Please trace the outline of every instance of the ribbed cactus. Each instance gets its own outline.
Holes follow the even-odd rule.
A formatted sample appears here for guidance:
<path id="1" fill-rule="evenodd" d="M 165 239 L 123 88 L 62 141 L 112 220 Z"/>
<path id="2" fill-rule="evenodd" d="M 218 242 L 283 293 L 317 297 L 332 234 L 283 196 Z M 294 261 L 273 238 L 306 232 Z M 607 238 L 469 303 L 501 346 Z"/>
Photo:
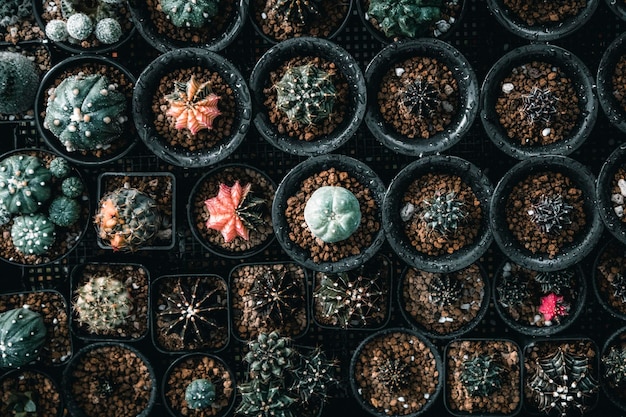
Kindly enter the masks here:
<path id="1" fill-rule="evenodd" d="M 0 313 L 0 368 L 15 368 L 29 363 L 36 359 L 40 347 L 44 344 L 47 331 L 42 317 L 39 313 L 26 308 L 22 307 Z"/>
<path id="2" fill-rule="evenodd" d="M 134 188 L 118 188 L 102 197 L 95 218 L 95 224 L 98 237 L 111 246 L 116 251 L 134 251 L 151 243 L 158 233 L 161 223 L 161 218 L 155 200 L 146 194 Z"/>
<path id="3" fill-rule="evenodd" d="M 47 252 L 53 244 L 56 236 L 54 223 L 49 218 L 42 214 L 30 214 L 28 215 L 14 217 L 11 229 L 11 238 L 16 250 L 25 255 L 41 255 Z"/>
<path id="4" fill-rule="evenodd" d="M 50 221 L 56 225 L 62 227 L 67 227 L 77 222 L 80 216 L 80 205 L 76 200 L 63 196 L 59 196 L 52 201 L 49 207 L 48 214 Z"/>
<path id="5" fill-rule="evenodd" d="M 34 105 L 34 101 L 39 82 L 39 78 L 35 64 L 21 53 L 4 51 L 0 53 L 0 113 L 7 114 L 14 114 L 26 111 Z"/>
<path id="6" fill-rule="evenodd" d="M 62 157 L 55 157 L 50 163 L 48 167 L 53 177 L 60 178 L 66 178 L 70 174 L 71 170 L 68 160 Z"/>
<path id="7" fill-rule="evenodd" d="M 84 189 L 84 185 L 81 179 L 77 177 L 70 177 L 63 180 L 61 187 L 63 195 L 69 198 L 77 198 L 83 193 Z"/>
<path id="8" fill-rule="evenodd" d="M 459 225 L 467 215 L 466 209 L 464 206 L 464 202 L 458 199 L 454 191 L 447 192 L 443 191 L 438 191 L 432 197 L 426 198 L 422 201 L 421 213 L 420 214 L 421 218 L 426 224 L 429 230 L 435 231 L 441 235 L 445 236 L 456 231 Z"/>
<path id="9" fill-rule="evenodd" d="M 120 40 L 123 33 L 121 26 L 118 20 L 119 16 L 119 5 L 124 1 L 120 0 L 61 0 L 61 9 L 64 20 L 58 19 L 52 20 L 48 22 L 45 28 L 45 32 L 48 38 L 55 42 L 59 42 L 68 41 L 72 43 L 78 43 L 89 38 L 93 34 L 102 44 L 111 44 Z"/>
<path id="10" fill-rule="evenodd" d="M 126 105 L 126 97 L 116 89 L 116 85 L 111 83 L 105 76 L 97 74 L 85 75 L 78 74 L 64 79 L 54 90 L 48 99 L 44 123 L 44 127 L 52 132 L 69 152 L 80 150 L 90 150 L 106 148 L 114 141 L 120 137 L 124 129 Z"/>
<path id="11" fill-rule="evenodd" d="M 276 107 L 285 114 L 291 123 L 300 123 L 306 126 L 314 124 L 328 118 L 333 112 L 337 94 L 336 88 L 332 80 L 332 75 L 312 64 L 290 67 L 283 76 L 274 86 L 277 93 Z"/>
<path id="12" fill-rule="evenodd" d="M 174 82 L 174 92 L 165 96 L 169 106 L 166 112 L 166 115 L 175 119 L 175 128 L 179 130 L 186 129 L 194 136 L 199 130 L 213 130 L 213 120 L 221 114 L 218 108 L 218 104 L 220 97 L 213 93 L 210 88 L 211 82 L 207 81 L 203 83 L 198 82 L 192 74 L 188 82 Z"/>
<path id="13" fill-rule="evenodd" d="M 613 295 L 619 300 L 626 305 L 626 276 L 621 273 L 619 273 L 614 276 L 612 281 L 610 283 L 613 290 Z"/>
<path id="14" fill-rule="evenodd" d="M 218 12 L 219 0 L 161 0 L 161 9 L 172 23 L 174 25 L 178 27 L 199 28 L 207 25 Z"/>
<path id="15" fill-rule="evenodd" d="M 285 321 L 294 315 L 301 309 L 305 302 L 303 291 L 287 268 L 277 270 L 271 269 L 264 269 L 262 274 L 256 277 L 249 294 L 252 301 L 252 309 L 270 326 L 274 328 L 281 326 Z"/>
<path id="16" fill-rule="evenodd" d="M 529 294 L 527 283 L 514 275 L 503 276 L 501 284 L 497 286 L 496 290 L 498 295 L 497 300 L 499 303 L 505 307 L 512 307 L 521 305 Z"/>
<path id="17" fill-rule="evenodd" d="M 296 401 L 295 399 L 289 396 L 287 390 L 275 382 L 268 384 L 262 383 L 256 379 L 249 382 L 238 385 L 238 391 L 241 395 L 241 401 L 235 412 L 236 414 L 251 417 L 296 417 L 291 408 Z"/>
<path id="18" fill-rule="evenodd" d="M 197 410 L 202 410 L 211 406 L 216 398 L 216 390 L 214 384 L 210 381 L 206 379 L 195 379 L 186 387 L 185 394 L 185 399 L 190 409 Z"/>
<path id="19" fill-rule="evenodd" d="M 390 37 L 401 36 L 413 38 L 422 34 L 428 29 L 430 25 L 440 19 L 443 0 L 370 0 L 369 7 L 367 13 L 370 17 L 374 18 L 386 36 Z"/>
<path id="20" fill-rule="evenodd" d="M 391 393 L 398 392 L 408 385 L 411 375 L 409 364 L 401 359 L 394 359 L 388 358 L 376 366 L 376 370 L 372 377 L 376 379 L 381 385 L 387 387 Z"/>
<path id="21" fill-rule="evenodd" d="M 541 289 L 544 294 L 551 292 L 558 294 L 562 294 L 564 289 L 572 288 L 572 280 L 574 276 L 574 271 L 570 269 L 551 272 L 538 272 L 534 277 L 535 281 L 540 284 Z"/>
<path id="22" fill-rule="evenodd" d="M 40 159 L 34 156 L 26 155 L 14 155 L 6 158 L 0 162 L 0 200 L 9 212 L 13 214 L 26 214 L 33 213 L 39 209 L 46 200 L 50 199 L 51 191 L 49 182 L 51 179 L 51 174 Z"/>
<path id="23" fill-rule="evenodd" d="M 97 334 L 110 332 L 126 323 L 133 306 L 130 294 L 123 282 L 116 278 L 111 276 L 89 276 L 89 279 L 83 284 L 77 287 L 75 300 L 73 304 L 73 308 L 77 315 L 77 321 L 82 325 L 86 326 L 89 331 Z"/>
<path id="24" fill-rule="evenodd" d="M 302 402 L 308 403 L 315 398 L 324 400 L 330 387 L 338 382 L 336 378 L 336 364 L 332 361 L 327 359 L 324 353 L 320 348 L 317 348 L 307 355 L 300 355 L 299 363 L 293 370 L 293 383 L 290 389 L 298 394 Z"/>
<path id="25" fill-rule="evenodd" d="M 608 381 L 616 386 L 622 386 L 626 381 L 626 348 L 622 346 L 611 346 L 608 352 L 602 356 L 601 360 L 605 370 L 604 375 Z"/>
<path id="26" fill-rule="evenodd" d="M 322 0 L 276 0 L 267 12 L 268 17 L 271 17 L 281 21 L 287 21 L 296 25 L 303 26 L 322 16 Z"/>
<path id="27" fill-rule="evenodd" d="M 462 370 L 460 376 L 460 380 L 470 396 L 488 396 L 499 390 L 502 386 L 502 375 L 504 368 L 491 355 L 481 354 L 469 359 L 465 360 L 462 365 Z"/>
<path id="28" fill-rule="evenodd" d="M 557 96 L 548 88 L 542 89 L 536 86 L 534 86 L 529 94 L 522 95 L 522 104 L 520 111 L 524 121 L 528 124 L 532 125 L 538 123 L 544 126 L 549 125 L 552 119 L 557 113 L 557 104 L 559 100 Z"/>
<path id="29" fill-rule="evenodd" d="M 273 379 L 281 378 L 285 372 L 293 367 L 293 361 L 295 356 L 295 352 L 292 348 L 290 339 L 282 337 L 276 332 L 267 333 L 260 333 L 257 339 L 248 343 L 249 351 L 244 357 L 244 361 L 248 363 L 251 377 L 258 378 L 265 383 Z"/>
<path id="30" fill-rule="evenodd" d="M 356 231 L 360 224 L 361 218 L 361 214 L 359 202 L 352 192 L 342 187 L 336 186 L 324 186 L 319 188 L 311 195 L 306 203 L 304 211 L 304 219 L 312 235 L 327 243 L 334 243 L 347 239 Z"/>
<path id="31" fill-rule="evenodd" d="M 423 78 L 419 77 L 414 81 L 407 85 L 405 89 L 400 92 L 400 110 L 404 112 L 413 114 L 419 118 L 424 118 L 432 116 L 440 102 L 439 97 L 439 91 L 429 82 Z"/>
<path id="32" fill-rule="evenodd" d="M 429 286 L 429 300 L 433 303 L 441 307 L 444 307 L 453 304 L 459 300 L 462 294 L 463 286 L 462 282 L 454 277 L 447 274 L 439 274 L 434 277 Z"/>
<path id="33" fill-rule="evenodd" d="M 16 24 L 22 19 L 32 16 L 32 0 L 3 0 L 0 4 L 0 26 L 5 27 Z"/>
<path id="34" fill-rule="evenodd" d="M 533 203 L 531 208 L 527 212 L 531 219 L 542 233 L 549 234 L 558 234 L 566 226 L 572 223 L 571 218 L 573 207 L 565 201 L 561 193 L 554 195 L 541 195 L 538 200 Z"/>

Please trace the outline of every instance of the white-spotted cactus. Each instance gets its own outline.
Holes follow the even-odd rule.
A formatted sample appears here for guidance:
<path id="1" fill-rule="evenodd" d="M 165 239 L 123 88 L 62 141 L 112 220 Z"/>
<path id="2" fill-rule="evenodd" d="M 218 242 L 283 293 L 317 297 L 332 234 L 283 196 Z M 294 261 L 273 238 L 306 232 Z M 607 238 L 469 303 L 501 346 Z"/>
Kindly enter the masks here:
<path id="1" fill-rule="evenodd" d="M 0 53 L 0 113 L 7 114 L 16 114 L 30 109 L 33 105 L 39 82 L 39 78 L 35 64 L 25 56 L 16 52 L 4 51 Z"/>
<path id="2" fill-rule="evenodd" d="M 42 214 L 32 214 L 30 215 L 20 216 L 13 218 L 13 224 L 11 228 L 11 238 L 13 244 L 18 251 L 25 255 L 41 255 L 47 252 L 54 243 L 56 236 L 54 223 L 49 218 Z"/>
<path id="3" fill-rule="evenodd" d="M 24 155 L 13 155 L 0 161 L 0 201 L 11 214 L 27 214 L 36 212 L 42 205 L 46 201 L 50 198 L 51 192 L 49 182 L 51 179 L 51 174 L 40 159 L 34 156 Z"/>
<path id="4" fill-rule="evenodd" d="M 38 313 L 26 308 L 22 307 L 0 313 L 0 368 L 16 368 L 27 364 L 37 359 L 38 351 L 44 343 L 47 331 L 42 316 Z"/>
<path id="5" fill-rule="evenodd" d="M 173 25 L 178 27 L 195 28 L 200 28 L 206 25 L 217 15 L 219 0 L 161 0 L 161 8 Z"/>

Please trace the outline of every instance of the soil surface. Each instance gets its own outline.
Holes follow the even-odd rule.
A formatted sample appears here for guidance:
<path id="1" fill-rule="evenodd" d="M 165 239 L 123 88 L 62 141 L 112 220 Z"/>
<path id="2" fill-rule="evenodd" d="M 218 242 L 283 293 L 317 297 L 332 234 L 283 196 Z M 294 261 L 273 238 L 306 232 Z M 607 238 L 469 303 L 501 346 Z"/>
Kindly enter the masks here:
<path id="1" fill-rule="evenodd" d="M 26 394 L 30 393 L 32 400 L 36 403 L 37 411 L 37 416 L 56 417 L 60 415 L 62 408 L 61 395 L 55 382 L 48 376 L 38 371 L 30 370 L 17 370 L 17 371 L 7 374 L 0 379 L 0 415 L 5 416 L 13 416 L 14 411 L 10 405 L 11 396 L 18 393 Z"/>
<path id="2" fill-rule="evenodd" d="M 564 20 L 574 17 L 583 11 L 587 5 L 587 0 L 546 1 L 544 0 L 503 0 L 504 6 L 511 12 L 529 26 L 548 25 L 555 25 Z"/>

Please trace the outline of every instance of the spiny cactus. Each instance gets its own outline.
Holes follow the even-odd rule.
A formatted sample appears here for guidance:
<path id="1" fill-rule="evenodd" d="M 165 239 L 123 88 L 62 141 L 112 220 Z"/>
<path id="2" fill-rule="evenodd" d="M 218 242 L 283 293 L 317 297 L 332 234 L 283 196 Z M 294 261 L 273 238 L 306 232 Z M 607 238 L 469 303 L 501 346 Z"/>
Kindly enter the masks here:
<path id="1" fill-rule="evenodd" d="M 256 311 L 272 327 L 277 327 L 283 324 L 285 320 L 293 316 L 304 304 L 304 300 L 303 291 L 298 284 L 293 278 L 292 274 L 285 268 L 279 270 L 273 269 L 264 269 L 262 274 L 256 277 L 249 294 L 252 301 L 252 309 Z"/>
<path id="2" fill-rule="evenodd" d="M 502 275 L 502 282 L 498 285 L 496 289 L 498 296 L 498 302 L 505 307 L 514 307 L 522 304 L 529 294 L 527 283 L 523 281 L 519 277 L 512 275 L 506 276 Z"/>
<path id="3" fill-rule="evenodd" d="M 27 364 L 37 358 L 38 351 L 44 343 L 47 331 L 42 317 L 39 313 L 23 307 L 20 307 L 0 313 L 0 368 L 16 368 Z"/>
<path id="4" fill-rule="evenodd" d="M 41 255 L 47 252 L 53 244 L 56 238 L 55 225 L 44 214 L 31 214 L 13 218 L 13 224 L 11 228 L 11 239 L 15 249 L 25 255 Z"/>
<path id="5" fill-rule="evenodd" d="M 249 364 L 249 371 L 252 378 L 259 378 L 264 384 L 274 379 L 280 379 L 287 370 L 292 369 L 295 352 L 292 348 L 290 339 L 284 337 L 280 337 L 276 331 L 269 333 L 260 333 L 256 340 L 248 342 L 249 351 L 244 357 L 244 361 Z"/>
<path id="6" fill-rule="evenodd" d="M 35 396 L 32 391 L 27 391 L 23 392 L 17 391 L 9 394 L 7 405 L 7 409 L 12 410 L 12 417 L 27 417 L 32 415 L 37 412 L 37 405 Z"/>
<path id="7" fill-rule="evenodd" d="M 123 282 L 116 278 L 111 276 L 101 276 L 91 275 L 87 281 L 76 289 L 76 296 L 73 307 L 77 315 L 77 321 L 82 325 L 86 326 L 89 332 L 97 334 L 110 332 L 126 323 L 133 306 L 130 294 Z"/>
<path id="8" fill-rule="evenodd" d="M 299 363 L 293 371 L 293 379 L 294 381 L 290 390 L 298 393 L 301 401 L 307 403 L 313 398 L 325 399 L 327 392 L 330 387 L 338 382 L 336 378 L 336 366 L 334 362 L 327 359 L 325 355 L 321 349 L 317 348 L 312 351 L 309 355 L 300 355 Z"/>
<path id="9" fill-rule="evenodd" d="M 212 18 L 216 16 L 218 12 L 219 0 L 161 0 L 161 9 L 172 23 L 174 25 L 178 27 L 199 28 L 208 25 Z"/>
<path id="10" fill-rule="evenodd" d="M 613 290 L 613 295 L 623 303 L 626 303 L 626 277 L 621 273 L 616 274 L 611 282 L 611 286 Z"/>
<path id="11" fill-rule="evenodd" d="M 541 289 L 544 294 L 547 293 L 552 292 L 556 294 L 562 294 L 563 290 L 566 289 L 571 288 L 574 275 L 574 271 L 570 269 L 552 272 L 538 272 L 534 277 L 535 281 L 540 284 Z"/>
<path id="12" fill-rule="evenodd" d="M 36 93 L 39 82 L 39 78 L 35 64 L 25 56 L 17 52 L 3 51 L 0 54 L 0 113 L 7 114 L 14 114 L 23 112 L 29 109 L 33 106 Z"/>
<path id="13" fill-rule="evenodd" d="M 75 200 L 62 195 L 54 199 L 49 206 L 48 215 L 51 222 L 60 227 L 67 227 L 77 222 L 80 216 L 80 204 Z"/>
<path id="14" fill-rule="evenodd" d="M 36 212 L 50 197 L 51 193 L 49 182 L 51 179 L 51 174 L 49 170 L 45 168 L 42 161 L 37 157 L 28 155 L 14 155 L 6 158 L 0 162 L 0 201 L 11 214 L 27 214 Z"/>
<path id="15" fill-rule="evenodd" d="M 218 102 L 221 98 L 212 92 L 210 86 L 210 81 L 202 83 L 196 81 L 193 74 L 187 82 L 174 82 L 174 92 L 165 96 L 169 104 L 166 115 L 175 119 L 175 128 L 179 130 L 186 129 L 190 131 L 191 135 L 195 135 L 199 130 L 213 130 L 213 120 L 222 113 L 218 108 Z"/>
<path id="16" fill-rule="evenodd" d="M 388 358 L 378 365 L 376 369 L 376 373 L 371 376 L 375 379 L 383 386 L 387 388 L 391 393 L 397 393 L 408 386 L 412 374 L 409 365 L 401 359 L 395 359 Z"/>
<path id="17" fill-rule="evenodd" d="M 334 243 L 347 239 L 356 231 L 360 224 L 361 218 L 361 212 L 359 202 L 352 192 L 343 187 L 335 186 L 323 186 L 314 191 L 307 201 L 304 210 L 304 219 L 312 235 L 327 243 Z"/>
<path id="18" fill-rule="evenodd" d="M 52 175 L 57 178 L 66 178 L 70 174 L 71 170 L 70 164 L 69 164 L 68 160 L 62 157 L 55 157 L 50 163 L 48 167 L 49 170 Z"/>
<path id="19" fill-rule="evenodd" d="M 277 99 L 276 103 L 277 109 L 284 113 L 291 123 L 300 123 L 306 126 L 325 120 L 331 116 L 336 100 L 337 92 L 331 74 L 311 64 L 290 67 L 274 86 L 277 93 Z"/>
<path id="20" fill-rule="evenodd" d="M 557 234 L 566 226 L 572 223 L 570 216 L 574 207 L 566 202 L 561 194 L 555 195 L 541 195 L 538 199 L 527 212 L 531 219 L 537 226 L 542 233 L 549 234 Z"/>
<path id="21" fill-rule="evenodd" d="M 435 231 L 441 235 L 445 236 L 456 231 L 459 225 L 467 215 L 466 210 L 464 206 L 464 202 L 458 199 L 457 195 L 454 191 L 446 192 L 442 190 L 436 192 L 432 197 L 426 198 L 422 201 L 420 216 L 425 223 L 429 230 Z"/>
<path id="22" fill-rule="evenodd" d="M 565 301 L 563 296 L 554 294 L 555 293 L 550 293 L 545 296 L 541 298 L 541 303 L 538 309 L 539 313 L 543 315 L 545 321 L 550 322 L 554 320 L 559 324 L 561 317 L 568 316 L 570 308 L 570 304 Z"/>
<path id="23" fill-rule="evenodd" d="M 502 386 L 502 375 L 504 368 L 491 355 L 481 354 L 463 362 L 460 379 L 470 396 L 488 396 L 499 390 Z"/>
<path id="24" fill-rule="evenodd" d="M 442 0 L 370 0 L 369 7 L 367 13 L 369 16 L 375 18 L 378 24 L 386 36 L 390 37 L 401 36 L 413 38 L 422 34 L 426 31 L 431 24 L 440 19 L 441 13 Z"/>
<path id="25" fill-rule="evenodd" d="M 626 381 L 626 349 L 622 346 L 611 346 L 607 354 L 604 355 L 601 359 L 605 370 L 604 375 L 606 379 L 616 386 L 622 386 Z"/>
<path id="26" fill-rule="evenodd" d="M 32 1 L 28 0 L 4 0 L 0 5 L 0 27 L 5 27 L 16 24 L 21 20 L 33 15 L 32 6 Z"/>
<path id="27" fill-rule="evenodd" d="M 419 76 L 417 79 L 408 84 L 409 85 L 400 92 L 400 110 L 408 114 L 409 113 L 413 114 L 419 118 L 426 118 L 432 116 L 439 103 L 439 92 L 432 84 Z"/>
<path id="28" fill-rule="evenodd" d="M 43 125 L 56 136 L 69 152 L 81 150 L 107 149 L 113 141 L 120 137 L 124 129 L 126 105 L 126 97 L 118 91 L 116 84 L 111 83 L 106 76 L 98 74 L 85 75 L 79 74 L 64 79 L 57 87 L 52 90 L 47 102 L 46 113 Z"/>
<path id="29" fill-rule="evenodd" d="M 450 305 L 458 301 L 462 295 L 463 286 L 462 282 L 454 277 L 447 274 L 436 274 L 433 278 L 429 286 L 429 298 L 431 302 L 442 307 Z"/>
<path id="30" fill-rule="evenodd" d="M 548 88 L 542 89 L 536 86 L 534 86 L 529 94 L 522 95 L 522 106 L 519 108 L 525 122 L 533 126 L 536 123 L 540 123 L 543 125 L 549 125 L 553 118 L 557 113 L 557 109 L 556 107 L 559 100 L 557 96 Z"/>
<path id="31" fill-rule="evenodd" d="M 105 18 L 97 22 L 94 30 L 94 34 L 99 41 L 105 44 L 112 44 L 116 42 L 122 38 L 123 32 L 121 25 L 116 19 L 110 18 Z"/>
<path id="32" fill-rule="evenodd" d="M 321 17 L 322 7 L 322 0 L 268 0 L 266 7 L 268 17 L 274 17 L 281 21 L 287 21 L 300 26 L 304 26 L 314 20 Z"/>
<path id="33" fill-rule="evenodd" d="M 79 43 L 94 34 L 97 40 L 104 44 L 113 44 L 121 39 L 123 31 L 118 20 L 119 14 L 119 6 L 123 0 L 61 0 L 61 8 L 63 19 L 55 19 L 48 22 L 45 28 L 46 37 L 55 42 L 68 41 L 72 43 Z"/>
<path id="34" fill-rule="evenodd" d="M 80 196 L 84 190 L 84 185 L 81 179 L 77 177 L 69 177 L 64 179 L 61 186 L 62 192 L 66 197 L 71 198 L 76 198 Z"/>
<path id="35" fill-rule="evenodd" d="M 90 391 L 90 395 L 92 403 L 97 403 L 103 399 L 107 399 L 111 398 L 117 387 L 110 377 L 102 375 L 92 376 L 89 382 L 88 388 Z"/>
<path id="36" fill-rule="evenodd" d="M 134 251 L 151 243 L 158 233 L 161 223 L 161 218 L 155 200 L 146 194 L 134 188 L 126 188 L 122 187 L 108 193 L 100 200 L 99 207 L 95 217 L 95 224 L 98 237 L 111 246 L 116 251 Z"/>
<path id="37" fill-rule="evenodd" d="M 219 187 L 218 195 L 205 201 L 205 205 L 209 212 L 209 218 L 206 224 L 206 228 L 220 231 L 225 242 L 229 242 L 238 236 L 245 240 L 249 240 L 249 230 L 256 230 L 264 224 L 263 215 L 264 208 L 266 203 L 265 200 L 254 195 L 251 191 L 252 183 L 248 183 L 242 187 L 237 180 L 231 188 L 225 184 L 221 183 Z"/>
<path id="38" fill-rule="evenodd" d="M 185 394 L 185 400 L 191 410 L 202 410 L 211 406 L 216 398 L 216 390 L 214 384 L 210 381 L 206 379 L 195 379 L 186 387 Z"/>
<path id="39" fill-rule="evenodd" d="M 286 390 L 277 383 L 263 384 L 257 379 L 238 385 L 238 391 L 241 395 L 241 401 L 235 412 L 237 414 L 252 417 L 296 417 L 290 407 L 297 401 L 289 396 Z"/>

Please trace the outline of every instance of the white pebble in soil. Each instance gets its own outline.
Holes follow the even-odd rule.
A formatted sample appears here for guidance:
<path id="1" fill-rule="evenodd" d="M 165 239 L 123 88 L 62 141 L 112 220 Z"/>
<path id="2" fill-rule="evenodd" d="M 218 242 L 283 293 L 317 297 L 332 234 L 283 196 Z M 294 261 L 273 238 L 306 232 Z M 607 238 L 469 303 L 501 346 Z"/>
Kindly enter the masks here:
<path id="1" fill-rule="evenodd" d="M 405 71 L 405 69 L 400 67 L 396 67 L 398 68 L 395 68 L 395 75 L 399 77 L 403 75 Z"/>
<path id="2" fill-rule="evenodd" d="M 511 83 L 504 83 L 502 86 L 502 92 L 506 94 L 507 94 L 511 93 L 514 89 L 515 88 L 513 84 Z"/>
<path id="3" fill-rule="evenodd" d="M 626 179 L 619 179 L 617 184 L 620 190 L 619 193 L 612 194 L 611 199 L 613 203 L 618 204 L 614 208 L 615 214 L 620 218 L 624 216 L 625 206 L 624 208 L 624 203 L 626 196 Z"/>

